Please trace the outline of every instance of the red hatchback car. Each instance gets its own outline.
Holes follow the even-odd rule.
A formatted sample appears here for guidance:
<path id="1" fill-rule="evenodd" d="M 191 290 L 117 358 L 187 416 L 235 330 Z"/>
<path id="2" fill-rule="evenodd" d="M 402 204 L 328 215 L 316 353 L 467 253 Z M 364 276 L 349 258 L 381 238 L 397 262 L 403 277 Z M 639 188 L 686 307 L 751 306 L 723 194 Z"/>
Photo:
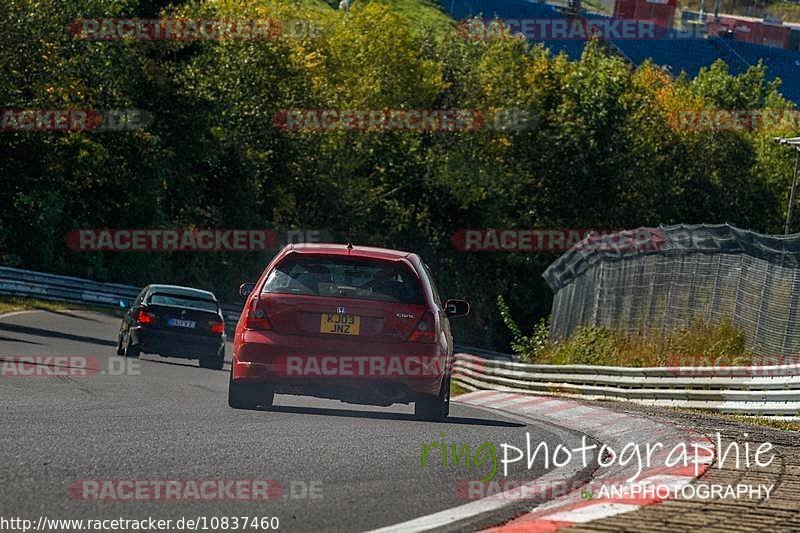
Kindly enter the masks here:
<path id="1" fill-rule="evenodd" d="M 469 313 L 469 304 L 462 300 L 441 301 L 428 269 L 417 255 L 394 250 L 347 245 L 323 244 L 289 245 L 278 253 L 255 284 L 245 283 L 239 289 L 246 302 L 235 332 L 233 358 L 229 387 L 229 406 L 240 409 L 271 407 L 275 393 L 308 395 L 353 403 L 386 406 L 395 403 L 415 403 L 415 416 L 427 420 L 440 420 L 448 417 L 450 376 L 453 354 L 453 342 L 448 319 Z"/>

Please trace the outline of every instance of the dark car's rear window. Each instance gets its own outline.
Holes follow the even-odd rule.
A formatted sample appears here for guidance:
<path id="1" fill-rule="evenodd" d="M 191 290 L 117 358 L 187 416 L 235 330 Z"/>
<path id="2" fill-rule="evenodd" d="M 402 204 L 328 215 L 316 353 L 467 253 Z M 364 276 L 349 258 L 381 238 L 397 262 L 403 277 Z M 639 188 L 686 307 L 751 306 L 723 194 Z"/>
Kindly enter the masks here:
<path id="1" fill-rule="evenodd" d="M 159 305 L 165 305 L 177 307 L 189 308 L 215 312 L 218 312 L 218 305 L 216 301 L 198 298 L 193 298 L 181 295 L 177 295 L 168 293 L 152 293 L 149 298 L 149 303 Z"/>
<path id="2" fill-rule="evenodd" d="M 267 279 L 263 292 L 268 293 L 295 294 L 343 298 L 352 298 L 420 305 L 425 304 L 417 276 L 405 266 L 384 261 L 330 257 L 290 257 L 280 263 Z"/>

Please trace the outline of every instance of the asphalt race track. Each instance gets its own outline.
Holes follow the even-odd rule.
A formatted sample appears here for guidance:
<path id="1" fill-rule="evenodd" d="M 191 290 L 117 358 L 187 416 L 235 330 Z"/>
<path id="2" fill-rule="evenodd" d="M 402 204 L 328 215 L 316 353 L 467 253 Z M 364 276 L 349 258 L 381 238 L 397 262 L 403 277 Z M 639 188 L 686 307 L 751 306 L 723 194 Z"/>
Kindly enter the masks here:
<path id="1" fill-rule="evenodd" d="M 98 313 L 71 311 L 34 311 L 0 317 L 0 356 L 67 355 L 96 358 L 100 372 L 85 376 L 0 376 L 0 447 L 2 451 L 0 503 L 4 513 L 36 520 L 41 514 L 50 518 L 166 518 L 228 516 L 279 517 L 281 530 L 310 531 L 360 531 L 389 526 L 464 504 L 455 491 L 458 480 L 479 479 L 489 471 L 439 465 L 434 459 L 424 470 L 421 465 L 421 445 L 434 440 L 477 448 L 483 442 L 494 442 L 500 457 L 499 442 L 524 443 L 526 430 L 537 440 L 576 446 L 581 435 L 549 425 L 506 418 L 492 412 L 454 404 L 447 424 L 414 421 L 412 406 L 368 407 L 295 396 L 277 396 L 274 411 L 235 411 L 227 406 L 228 367 L 224 371 L 203 370 L 193 361 L 145 355 L 121 376 L 108 370 L 114 355 L 119 318 Z M 82 501 L 70 495 L 69 485 L 87 479 L 167 480 L 172 479 L 272 479 L 281 483 L 282 495 L 273 501 L 194 500 Z M 528 471 L 522 461 L 514 475 L 532 480 L 544 473 L 540 466 Z"/>

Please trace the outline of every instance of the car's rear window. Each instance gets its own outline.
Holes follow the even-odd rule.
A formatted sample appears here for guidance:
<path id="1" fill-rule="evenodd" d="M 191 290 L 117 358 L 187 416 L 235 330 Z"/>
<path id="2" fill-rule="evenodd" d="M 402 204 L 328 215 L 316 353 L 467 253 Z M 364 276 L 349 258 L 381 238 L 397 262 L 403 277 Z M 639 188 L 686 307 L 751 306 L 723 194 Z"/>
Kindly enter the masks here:
<path id="1" fill-rule="evenodd" d="M 417 276 L 405 266 L 384 261 L 330 257 L 289 257 L 278 265 L 270 274 L 262 292 L 269 293 L 311 295 L 327 297 L 352 298 L 409 304 L 425 304 Z"/>
<path id="2" fill-rule="evenodd" d="M 152 293 L 149 298 L 149 303 L 159 305 L 164 305 L 187 308 L 197 309 L 215 312 L 219 311 L 216 301 L 198 298 L 193 298 L 181 295 L 177 295 L 168 293 Z"/>

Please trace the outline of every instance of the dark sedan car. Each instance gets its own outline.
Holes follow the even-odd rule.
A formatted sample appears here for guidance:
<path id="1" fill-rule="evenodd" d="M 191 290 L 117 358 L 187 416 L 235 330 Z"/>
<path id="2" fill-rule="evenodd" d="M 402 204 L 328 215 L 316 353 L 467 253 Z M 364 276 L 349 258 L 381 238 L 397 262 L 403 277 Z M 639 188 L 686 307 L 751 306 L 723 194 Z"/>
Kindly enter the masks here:
<path id="1" fill-rule="evenodd" d="M 198 359 L 202 368 L 221 369 L 224 363 L 226 337 L 222 312 L 214 293 L 188 287 L 169 285 L 148 285 L 141 291 L 124 317 L 119 331 L 117 353 L 129 357 L 138 357 L 140 353 L 151 353 L 165 356 Z"/>

